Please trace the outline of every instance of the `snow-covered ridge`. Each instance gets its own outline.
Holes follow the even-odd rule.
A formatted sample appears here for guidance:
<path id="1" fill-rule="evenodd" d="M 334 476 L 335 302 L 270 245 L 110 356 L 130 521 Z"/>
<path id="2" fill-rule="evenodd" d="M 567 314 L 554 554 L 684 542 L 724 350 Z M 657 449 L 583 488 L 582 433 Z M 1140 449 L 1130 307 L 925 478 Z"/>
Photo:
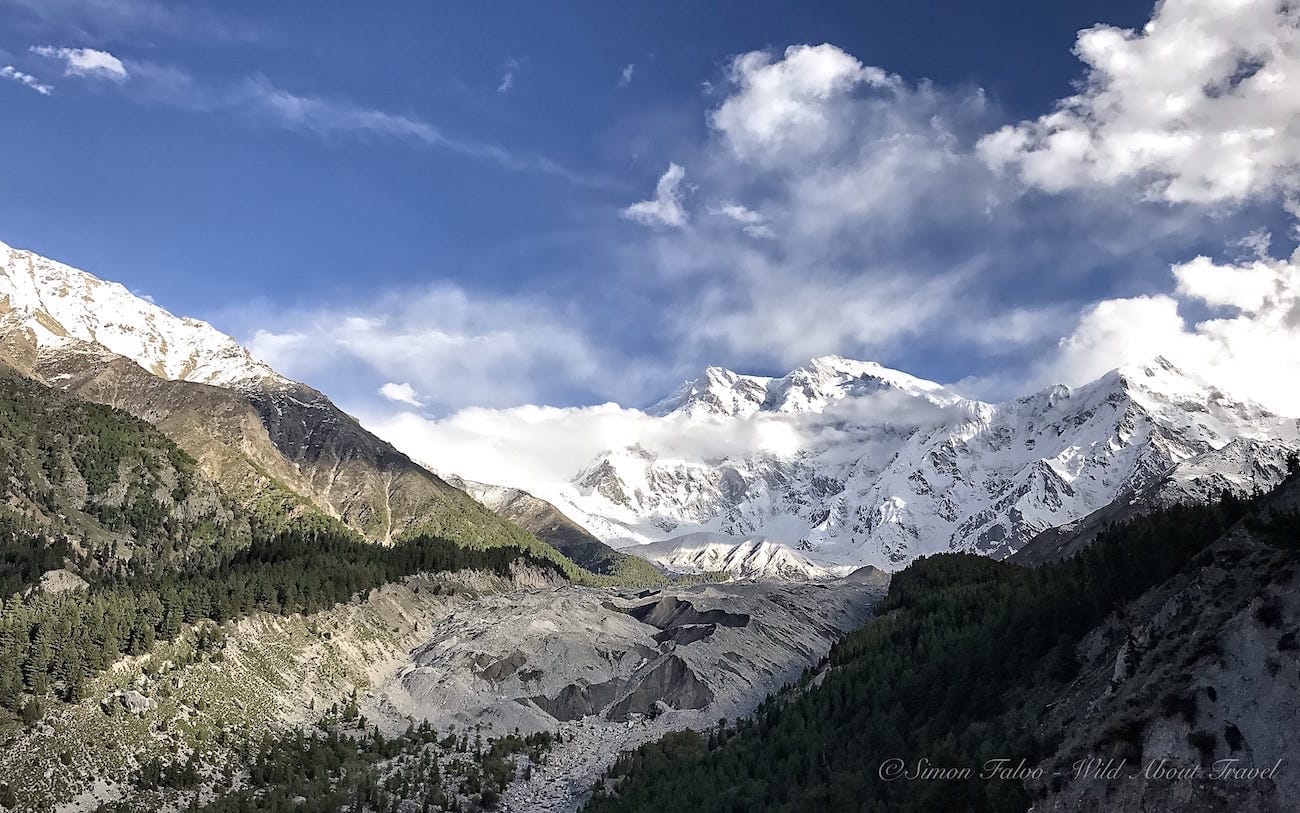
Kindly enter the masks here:
<path id="1" fill-rule="evenodd" d="M 643 558 L 672 572 L 691 574 L 712 573 L 726 573 L 738 579 L 809 581 L 829 581 L 846 575 L 853 570 L 853 566 L 823 567 L 815 564 L 803 555 L 780 543 L 762 539 L 744 539 L 711 532 L 695 532 L 663 541 L 627 547 L 623 551 Z"/>
<path id="2" fill-rule="evenodd" d="M 667 566 L 674 556 L 687 568 L 692 555 L 674 553 L 670 541 L 699 532 L 725 535 L 733 548 L 741 542 L 767 542 L 797 553 L 818 568 L 865 565 L 896 571 L 918 556 L 955 549 L 1005 558 L 1042 530 L 1074 521 L 1120 498 L 1158 485 L 1170 499 L 1267 486 L 1282 474 L 1285 455 L 1300 445 L 1300 425 L 1205 382 L 1162 359 L 1121 368 L 1075 389 L 1059 385 L 997 405 L 966 399 L 944 387 L 868 362 L 824 356 L 779 378 L 743 375 L 714 366 L 647 411 L 666 427 L 689 427 L 694 444 L 709 435 L 749 437 L 740 426 L 776 422 L 798 442 L 717 456 L 660 450 L 643 437 L 628 437 L 627 445 L 604 452 L 565 481 L 531 489 L 608 543 L 618 547 L 655 543 L 644 555 Z M 753 550 L 737 551 L 735 558 L 715 547 L 713 558 L 737 563 Z"/>
<path id="3" fill-rule="evenodd" d="M 181 318 L 135 295 L 118 283 L 102 281 L 88 273 L 0 242 L 0 334 L 26 329 L 40 350 L 58 350 L 88 342 L 133 360 L 158 377 L 230 387 L 279 376 L 269 367 L 251 356 L 238 342 L 199 319 Z"/>
<path id="4" fill-rule="evenodd" d="M 966 400 L 941 385 L 868 361 L 858 361 L 830 355 L 813 359 L 810 363 L 779 378 L 739 374 L 721 367 L 710 366 L 695 380 L 685 382 L 675 393 L 647 408 L 647 414 L 662 417 L 673 415 L 745 417 L 758 412 L 793 414 L 824 412 L 831 405 L 846 398 L 854 398 L 878 392 L 895 392 L 922 399 L 939 406 L 948 406 Z"/>

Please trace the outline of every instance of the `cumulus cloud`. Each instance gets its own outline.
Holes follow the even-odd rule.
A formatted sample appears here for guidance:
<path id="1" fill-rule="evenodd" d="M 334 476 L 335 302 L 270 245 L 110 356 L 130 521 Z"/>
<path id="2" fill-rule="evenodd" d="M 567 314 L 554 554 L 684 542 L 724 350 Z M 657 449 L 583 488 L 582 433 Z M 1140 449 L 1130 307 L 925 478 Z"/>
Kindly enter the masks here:
<path id="1" fill-rule="evenodd" d="M 1087 68 L 1078 93 L 1061 100 L 1052 112 L 1030 121 L 1004 127 L 980 141 L 980 152 L 992 166 L 1013 171 L 1027 183 L 1054 192 L 1070 188 L 1138 184 L 1149 196 L 1176 203 L 1238 202 L 1256 196 L 1295 191 L 1300 172 L 1300 5 L 1272 0 L 1167 0 L 1158 4 L 1151 19 L 1140 31 L 1097 25 L 1080 32 L 1074 50 Z"/>
<path id="2" fill-rule="evenodd" d="M 99 78 L 119 82 L 125 81 L 130 76 L 122 61 L 110 53 L 105 51 L 87 48 L 73 48 L 45 45 L 32 47 L 31 51 L 39 56 L 62 61 L 64 65 L 65 76 Z"/>
<path id="3" fill-rule="evenodd" d="M 987 131 L 991 113 L 978 87 L 946 91 L 925 83 L 909 84 L 830 45 L 788 47 L 783 53 L 754 52 L 734 57 L 715 91 L 716 104 L 706 115 L 710 137 L 692 160 L 700 191 L 717 202 L 689 228 L 650 233 L 623 263 L 638 276 L 662 281 L 684 294 L 666 313 L 674 340 L 686 355 L 751 367 L 787 366 L 829 352 L 876 358 L 907 337 L 925 333 L 941 322 L 950 330 L 955 323 L 983 320 L 983 304 L 969 290 L 992 261 L 985 251 L 953 242 L 950 250 L 932 240 L 935 233 L 978 236 L 981 249 L 1003 228 L 1014 228 L 1012 217 L 991 229 L 987 210 L 1001 195 L 1000 181 L 971 151 L 977 136 Z M 661 195 L 640 205 L 643 216 L 667 212 L 672 223 L 685 223 L 674 174 L 661 180 Z"/>
<path id="4" fill-rule="evenodd" d="M 1081 383 L 1125 362 L 1161 354 L 1282 411 L 1293 411 L 1296 347 L 1296 261 L 1269 258 L 1262 233 L 1244 243 L 1249 255 L 1225 261 L 1201 257 L 1165 270 L 1208 225 L 1222 232 L 1241 209 L 1207 218 L 1197 206 L 1151 205 L 1150 199 L 1219 202 L 1286 189 L 1287 161 L 1263 137 L 1247 151 L 1252 170 L 1217 178 L 1213 162 L 1133 150 L 1130 169 L 1108 177 L 1091 165 L 1122 145 L 1109 121 L 1133 122 L 1131 110 L 1164 97 L 1137 87 L 1145 76 L 1162 88 L 1179 72 L 1148 53 L 1145 72 L 1127 69 L 1124 50 L 1165 35 L 1167 14 L 1189 4 L 1172 0 L 1156 7 L 1156 26 L 1080 46 L 1090 72 L 1077 95 L 1048 117 L 996 131 L 1005 119 L 979 88 L 905 80 L 827 44 L 739 54 L 713 89 L 703 142 L 673 147 L 691 167 L 692 192 L 713 203 L 704 217 L 686 209 L 683 166 L 671 162 L 651 198 L 622 209 L 621 216 L 656 228 L 618 236 L 611 277 L 646 303 L 639 312 L 609 306 L 609 287 L 582 293 L 577 300 L 466 297 L 438 287 L 417 307 L 405 296 L 288 319 L 289 328 L 258 335 L 253 347 L 289 373 L 306 378 L 317 365 L 366 370 L 365 394 L 404 381 L 431 411 L 464 410 L 436 419 L 384 403 L 358 414 L 412 455 L 473 479 L 525 484 L 566 478 L 602 449 L 636 442 L 668 453 L 687 454 L 806 444 L 825 437 L 763 419 L 708 437 L 669 423 L 670 437 L 660 437 L 642 413 L 609 405 L 563 410 L 517 404 L 566 400 L 584 386 L 598 398 L 615 397 L 617 373 L 631 358 L 608 344 L 631 321 L 661 363 L 651 395 L 664 393 L 667 375 L 704 362 L 769 373 L 829 352 L 876 358 L 924 374 L 917 361 L 932 353 L 959 374 L 973 358 L 1015 359 L 986 371 L 1005 395 L 1021 394 L 1028 383 Z M 286 126 L 323 133 L 371 133 L 422 141 L 444 137 L 421 121 L 279 91 L 267 85 L 258 103 Z M 1191 137 L 1177 127 L 1216 131 L 1220 99 L 1258 89 L 1250 84 L 1276 64 L 1272 55 L 1258 71 L 1243 70 L 1176 120 L 1150 114 L 1179 144 Z M 1024 196 L 1024 183 L 1047 188 L 1096 187 L 1092 195 Z M 1065 147 L 1082 136 L 1087 147 L 1078 159 Z M 1048 186 L 1059 163 L 1070 183 Z M 1294 131 L 1277 127 L 1273 136 L 1285 144 Z M 618 314 L 593 329 L 600 312 Z M 1219 168 L 1238 160 L 1229 150 Z M 1241 0 L 1248 18 L 1258 7 Z M 1251 133 L 1268 124 L 1245 122 Z"/>
<path id="5" fill-rule="evenodd" d="M 684 168 L 675 163 L 670 163 L 668 168 L 656 184 L 655 196 L 651 199 L 632 204 L 621 210 L 620 214 L 624 217 L 649 226 L 663 226 L 679 228 L 685 226 L 688 218 L 683 205 L 680 187 L 685 175 Z"/>
<path id="6" fill-rule="evenodd" d="M 735 56 L 728 69 L 727 78 L 735 90 L 711 113 L 710 122 L 725 138 L 730 147 L 742 158 L 791 160 L 816 150 L 841 133 L 837 123 L 840 111 L 835 101 L 860 85 L 888 88 L 898 85 L 897 78 L 876 67 L 866 66 L 849 54 L 830 44 L 789 46 L 780 60 L 763 50 Z"/>
<path id="7" fill-rule="evenodd" d="M 1285 260 L 1262 255 L 1235 263 L 1218 263 L 1204 256 L 1171 267 L 1176 286 L 1172 294 L 1105 300 L 1086 310 L 1072 334 L 1062 341 L 1058 356 L 1050 362 L 1047 376 L 1078 384 L 1124 363 L 1160 355 L 1239 396 L 1249 398 L 1285 415 L 1300 416 L 1300 335 L 1300 250 Z M 1190 324 L 1184 312 L 1198 305 L 1212 310 L 1209 317 Z"/>
<path id="8" fill-rule="evenodd" d="M 53 91 L 53 86 L 43 83 L 36 77 L 26 73 L 19 71 L 10 65 L 6 65 L 0 68 L 0 77 L 6 78 L 17 82 L 42 95 L 50 95 Z"/>
<path id="9" fill-rule="evenodd" d="M 414 388 L 408 383 L 401 383 L 387 382 L 380 387 L 378 391 L 380 395 L 389 400 L 406 404 L 417 407 L 424 406 L 417 398 Z"/>

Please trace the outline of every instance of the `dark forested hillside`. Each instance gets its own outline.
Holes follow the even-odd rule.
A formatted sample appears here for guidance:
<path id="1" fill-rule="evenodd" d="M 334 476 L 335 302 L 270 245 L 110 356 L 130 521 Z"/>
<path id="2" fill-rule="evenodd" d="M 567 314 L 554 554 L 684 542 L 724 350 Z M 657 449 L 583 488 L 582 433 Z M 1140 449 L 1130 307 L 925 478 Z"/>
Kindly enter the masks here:
<path id="1" fill-rule="evenodd" d="M 698 811 L 851 811 L 1027 810 L 1033 802 L 1022 778 L 907 781 L 880 773 L 886 759 L 913 770 L 927 758 L 934 766 L 981 766 L 996 758 L 1026 759 L 1029 767 L 1053 753 L 1064 728 L 1041 725 L 1042 708 L 1077 674 L 1076 644 L 1115 610 L 1184 569 L 1263 498 L 1244 500 L 1226 494 L 1213 505 L 1171 507 L 1108 529 L 1075 559 L 1032 570 L 971 555 L 944 554 L 920 560 L 895 576 L 878 617 L 834 648 L 827 669 L 765 702 L 752 717 L 705 733 L 679 732 L 620 757 L 586 809 L 591 813 L 680 809 Z M 1280 540 L 1293 539 L 1300 525 L 1287 513 L 1252 519 Z M 1284 488 L 1296 486 L 1295 473 Z"/>

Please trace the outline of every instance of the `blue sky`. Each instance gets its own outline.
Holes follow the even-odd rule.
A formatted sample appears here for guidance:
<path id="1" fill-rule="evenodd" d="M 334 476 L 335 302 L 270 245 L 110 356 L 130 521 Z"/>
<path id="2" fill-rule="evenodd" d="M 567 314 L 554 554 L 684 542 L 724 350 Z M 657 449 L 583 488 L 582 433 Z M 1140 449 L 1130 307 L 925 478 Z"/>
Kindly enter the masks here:
<path id="1" fill-rule="evenodd" d="M 1203 344 L 1202 319 L 1243 312 L 1169 273 L 1202 253 L 1225 265 L 1292 252 L 1297 94 L 1264 83 L 1274 71 L 1297 83 L 1295 12 L 1249 0 L 1227 21 L 1212 1 L 1047 3 L 593 3 L 455 4 L 185 3 L 144 0 L 0 0 L 0 239 L 119 281 L 177 313 L 202 316 L 374 423 L 404 410 L 434 421 L 461 408 L 651 402 L 706 363 L 773 374 L 824 352 L 872 359 L 995 398 L 1062 378 L 1076 384 L 1134 353 Z M 1116 310 L 1124 324 L 1160 324 L 1159 335 L 1130 335 L 1103 321 Z M 1148 115 L 1186 90 L 1185 110 Z M 1068 121 L 1046 118 L 1076 95 Z M 1244 126 L 1248 143 L 1224 151 Z"/>

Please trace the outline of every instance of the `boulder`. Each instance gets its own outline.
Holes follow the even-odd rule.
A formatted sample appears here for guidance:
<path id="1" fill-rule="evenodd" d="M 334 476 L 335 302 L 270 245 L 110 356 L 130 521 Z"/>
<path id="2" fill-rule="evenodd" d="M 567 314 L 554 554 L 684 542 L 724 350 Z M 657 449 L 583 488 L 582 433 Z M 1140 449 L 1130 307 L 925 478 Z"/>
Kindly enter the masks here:
<path id="1" fill-rule="evenodd" d="M 140 715 L 156 707 L 155 701 L 134 690 L 127 690 L 119 693 L 119 699 L 123 707 L 132 714 Z"/>

